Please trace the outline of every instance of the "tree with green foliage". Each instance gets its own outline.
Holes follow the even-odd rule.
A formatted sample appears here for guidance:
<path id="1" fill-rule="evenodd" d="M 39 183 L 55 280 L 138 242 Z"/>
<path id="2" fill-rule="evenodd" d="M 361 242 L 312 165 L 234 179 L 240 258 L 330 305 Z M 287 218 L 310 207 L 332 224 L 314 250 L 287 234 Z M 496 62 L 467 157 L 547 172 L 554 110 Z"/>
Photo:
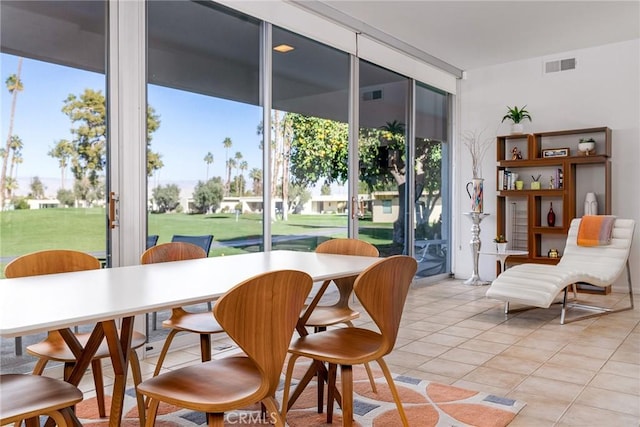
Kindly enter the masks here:
<path id="1" fill-rule="evenodd" d="M 224 192 L 224 186 L 219 177 L 215 177 L 206 182 L 198 181 L 194 189 L 193 198 L 194 207 L 198 213 L 205 213 L 217 210 L 220 206 Z"/>
<path id="2" fill-rule="evenodd" d="M 253 195 L 257 195 L 258 196 L 262 195 L 262 169 L 258 168 L 252 168 L 249 172 L 249 178 L 251 179 L 252 187 L 252 191 Z"/>
<path id="3" fill-rule="evenodd" d="M 99 193 L 100 178 L 103 174 L 106 163 L 106 107 L 105 98 L 101 91 L 97 91 L 90 89 L 86 89 L 80 95 L 70 94 L 64 102 L 62 112 L 68 116 L 73 126 L 70 131 L 74 137 L 71 142 L 73 149 L 73 154 L 71 158 L 71 169 L 77 184 L 81 191 L 75 191 L 82 195 L 88 194 L 87 188 L 95 194 Z M 159 117 L 150 105 L 147 109 L 147 175 L 151 177 L 155 170 L 160 169 L 163 165 L 160 154 L 150 151 L 150 145 L 153 133 L 157 130 L 160 124 Z"/>
<path id="4" fill-rule="evenodd" d="M 292 213 L 298 213 L 302 212 L 305 204 L 310 200 L 312 196 L 310 191 L 306 187 L 299 185 L 290 185 L 289 192 L 289 197 L 288 204 Z"/>
<path id="5" fill-rule="evenodd" d="M 56 144 L 47 154 L 53 158 L 58 159 L 58 163 L 61 173 L 61 188 L 64 189 L 65 187 L 65 180 L 66 170 L 69 165 L 69 162 L 74 153 L 74 148 L 71 142 L 65 139 L 60 139 Z"/>
<path id="6" fill-rule="evenodd" d="M 10 170 L 8 176 L 13 178 L 17 180 L 17 165 L 22 163 L 23 161 L 22 153 L 23 143 L 21 139 L 18 135 L 12 135 L 10 143 L 10 152 L 11 156 L 10 165 Z"/>
<path id="7" fill-rule="evenodd" d="M 16 74 L 11 74 L 5 81 L 7 89 L 12 96 L 10 115 L 6 145 L 3 151 L 3 157 L 2 168 L 0 174 L 0 210 L 4 210 L 4 203 L 7 190 L 7 178 L 12 178 L 7 176 L 7 169 L 12 140 L 16 106 L 18 93 L 22 91 L 24 88 L 21 78 L 20 79 L 23 60 L 20 56 L 18 60 L 17 70 Z"/>
<path id="8" fill-rule="evenodd" d="M 210 166 L 214 161 L 214 157 L 212 153 L 210 152 L 208 152 L 203 159 L 207 165 L 206 174 L 206 180 L 210 179 L 209 178 L 209 170 Z"/>
<path id="9" fill-rule="evenodd" d="M 180 188 L 175 184 L 168 184 L 165 186 L 160 185 L 152 190 L 152 197 L 158 207 L 159 212 L 163 213 L 175 210 L 179 204 L 180 194 Z"/>
<path id="10" fill-rule="evenodd" d="M 58 190 L 56 199 L 64 206 L 69 207 L 73 207 L 75 204 L 75 197 L 73 191 L 62 188 Z"/>
<path id="11" fill-rule="evenodd" d="M 225 163 L 226 175 L 226 180 L 224 184 L 224 195 L 227 196 L 229 195 L 229 191 L 231 178 L 231 165 L 229 160 L 228 150 L 232 147 L 233 143 L 230 137 L 226 137 L 222 143 L 225 149 Z"/>
<path id="12" fill-rule="evenodd" d="M 30 188 L 30 192 L 29 197 L 35 199 L 45 199 L 45 190 L 46 188 L 38 176 L 36 176 L 31 179 Z"/>

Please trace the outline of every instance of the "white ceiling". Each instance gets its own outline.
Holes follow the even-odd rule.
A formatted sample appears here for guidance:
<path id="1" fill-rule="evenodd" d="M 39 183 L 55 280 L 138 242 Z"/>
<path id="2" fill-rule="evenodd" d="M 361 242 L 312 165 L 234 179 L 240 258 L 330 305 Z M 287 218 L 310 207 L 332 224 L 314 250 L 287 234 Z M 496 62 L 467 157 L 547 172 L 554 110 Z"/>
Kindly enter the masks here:
<path id="1" fill-rule="evenodd" d="M 640 38 L 640 1 L 435 1 L 417 0 L 411 1 L 375 0 L 367 1 L 325 0 L 319 1 L 305 0 L 293 2 L 352 26 L 372 30 L 384 38 L 389 36 L 462 70 L 466 70 L 524 59 Z"/>

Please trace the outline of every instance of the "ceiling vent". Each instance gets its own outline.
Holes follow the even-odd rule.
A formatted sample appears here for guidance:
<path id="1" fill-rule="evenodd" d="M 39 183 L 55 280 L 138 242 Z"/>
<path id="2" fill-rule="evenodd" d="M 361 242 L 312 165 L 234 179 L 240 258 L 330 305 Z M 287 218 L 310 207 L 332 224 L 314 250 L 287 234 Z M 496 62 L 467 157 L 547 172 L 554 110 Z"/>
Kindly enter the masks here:
<path id="1" fill-rule="evenodd" d="M 561 59 L 549 61 L 544 62 L 544 73 L 546 74 L 564 71 L 573 70 L 576 68 L 576 58 L 568 58 L 564 59 Z"/>
<path id="2" fill-rule="evenodd" d="M 379 100 L 383 98 L 383 93 L 381 89 L 380 90 L 376 90 L 365 92 L 363 92 L 362 96 L 362 100 L 364 101 L 368 101 Z"/>

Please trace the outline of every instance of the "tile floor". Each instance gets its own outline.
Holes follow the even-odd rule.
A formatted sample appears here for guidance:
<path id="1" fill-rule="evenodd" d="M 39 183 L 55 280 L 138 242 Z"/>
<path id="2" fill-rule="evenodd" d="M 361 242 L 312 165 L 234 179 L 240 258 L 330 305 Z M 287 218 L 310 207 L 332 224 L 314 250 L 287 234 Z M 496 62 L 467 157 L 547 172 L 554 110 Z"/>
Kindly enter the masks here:
<path id="1" fill-rule="evenodd" d="M 487 287 L 469 287 L 456 280 L 449 280 L 429 285 L 416 283 L 409 294 L 395 350 L 385 358 L 392 372 L 523 400 L 528 404 L 509 426 L 515 427 L 526 426 L 639 426 L 640 422 L 640 309 L 559 325 L 559 305 L 546 310 L 539 309 L 524 311 L 504 317 L 502 303 L 484 298 Z M 199 362 L 199 347 L 195 346 L 174 351 L 165 360 L 166 370 Z M 580 294 L 580 301 L 605 301 L 609 307 L 628 305 L 627 295 L 615 291 L 607 296 Z M 152 357 L 142 362 L 143 376 L 151 376 L 156 358 Z M 90 375 L 86 375 L 80 387 L 90 396 L 93 386 Z M 229 338 L 214 337 L 214 347 L 224 347 Z M 359 326 L 372 327 L 370 320 L 364 317 L 357 322 Z M 215 357 L 221 357 L 232 349 L 214 349 Z M 48 373 L 55 376 L 59 368 L 52 368 Z"/>

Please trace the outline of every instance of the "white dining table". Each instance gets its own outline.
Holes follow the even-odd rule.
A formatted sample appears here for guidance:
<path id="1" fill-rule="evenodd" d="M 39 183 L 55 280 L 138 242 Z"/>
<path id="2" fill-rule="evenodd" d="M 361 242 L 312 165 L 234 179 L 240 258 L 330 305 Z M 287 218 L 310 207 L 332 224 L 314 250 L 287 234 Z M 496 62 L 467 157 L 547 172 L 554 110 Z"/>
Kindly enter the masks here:
<path id="1" fill-rule="evenodd" d="M 118 427 L 121 422 L 133 324 L 135 315 L 214 300 L 239 283 L 261 273 L 284 269 L 300 270 L 309 274 L 315 282 L 356 275 L 375 263 L 380 258 L 290 251 L 271 251 L 175 262 L 132 266 L 2 280 L 0 288 L 0 336 L 7 338 L 55 330 L 59 331 L 78 359 L 73 371 L 66 380 L 73 384 L 78 384 L 103 338 L 108 340 L 115 378 L 109 425 Z M 97 323 L 84 349 L 77 341 L 71 330 L 74 325 Z M 119 336 L 117 326 L 120 321 Z"/>

